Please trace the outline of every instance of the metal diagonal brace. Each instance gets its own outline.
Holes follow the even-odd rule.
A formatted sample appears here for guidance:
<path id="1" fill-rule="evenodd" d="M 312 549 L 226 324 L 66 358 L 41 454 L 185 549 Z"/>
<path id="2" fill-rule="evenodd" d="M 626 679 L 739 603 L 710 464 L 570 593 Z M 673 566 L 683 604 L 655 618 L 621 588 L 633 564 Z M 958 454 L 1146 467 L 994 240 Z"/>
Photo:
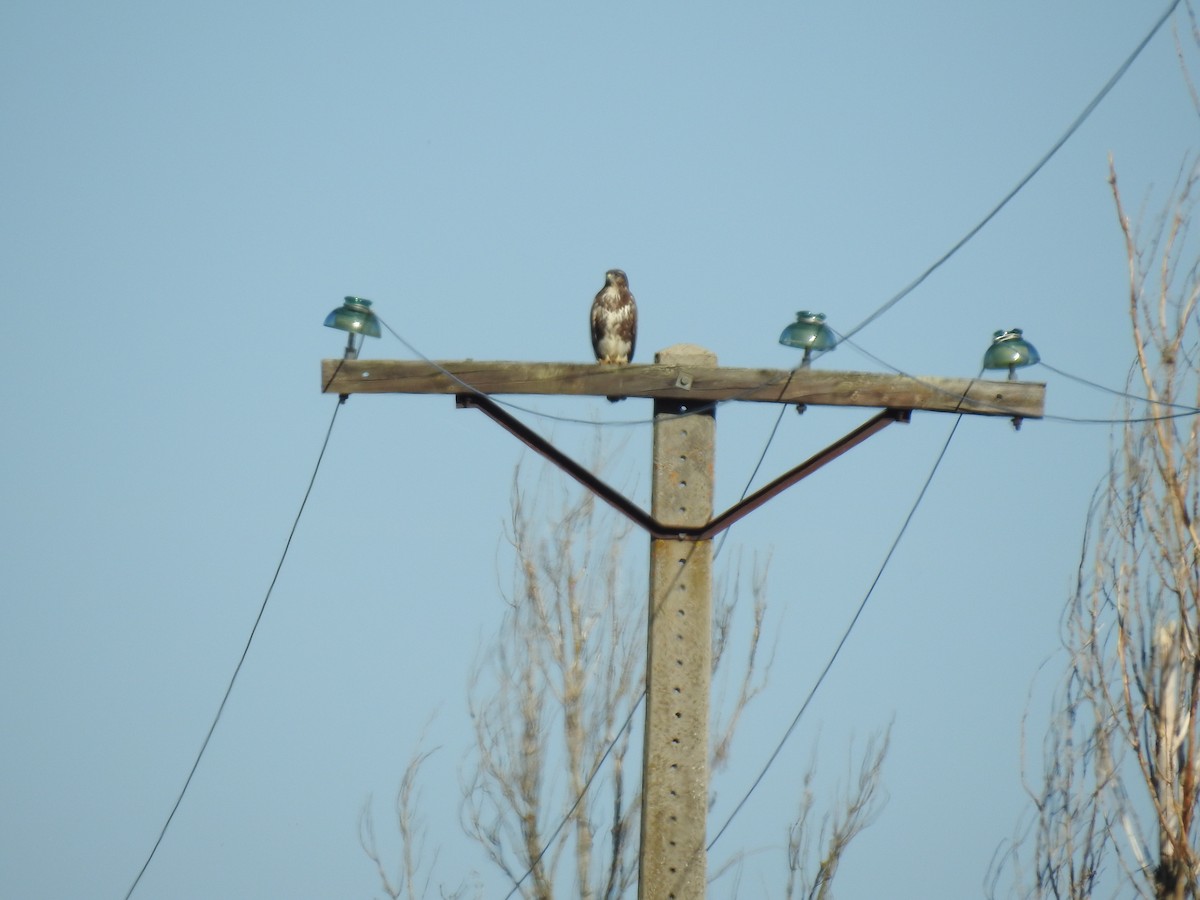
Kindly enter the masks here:
<path id="1" fill-rule="evenodd" d="M 483 412 L 531 448 L 553 463 L 614 508 L 655 537 L 662 538 L 679 537 L 678 529 L 666 530 L 656 520 L 634 503 L 517 419 L 506 412 L 487 396 L 479 394 L 457 394 L 455 405 L 459 408 L 476 408 Z"/>
<path id="2" fill-rule="evenodd" d="M 662 524 L 634 503 L 517 419 L 506 412 L 487 396 L 479 394 L 458 394 L 455 401 L 458 408 L 476 408 L 483 412 L 531 448 L 550 461 L 655 538 L 698 541 L 711 539 L 760 506 L 893 422 L 909 422 L 912 410 L 902 409 L 885 409 L 853 431 L 715 517 L 702 527 L 673 527 Z"/>
<path id="3" fill-rule="evenodd" d="M 911 417 L 911 410 L 885 409 L 850 433 L 716 516 L 696 536 L 697 540 L 710 539 L 791 486 L 894 422 L 908 423 Z"/>

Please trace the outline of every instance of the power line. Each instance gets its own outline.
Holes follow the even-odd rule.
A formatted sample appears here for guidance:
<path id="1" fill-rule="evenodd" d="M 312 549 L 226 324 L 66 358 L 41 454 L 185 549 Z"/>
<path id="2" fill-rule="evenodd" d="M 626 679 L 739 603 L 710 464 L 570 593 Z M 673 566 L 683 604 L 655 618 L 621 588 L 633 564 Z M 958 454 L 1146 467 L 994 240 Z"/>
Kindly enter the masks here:
<path id="1" fill-rule="evenodd" d="M 411 353 L 472 395 L 485 396 L 493 402 L 513 410 L 526 413 L 537 417 L 565 423 L 607 427 L 620 426 L 647 425 L 653 424 L 653 420 L 623 420 L 600 422 L 545 413 L 485 394 L 476 387 L 447 369 L 436 361 L 426 355 L 400 334 L 387 322 L 376 314 L 376 317 L 383 327 Z"/>
<path id="2" fill-rule="evenodd" d="M 961 413 L 956 416 L 955 422 L 924 483 L 867 591 L 821 672 L 783 736 L 754 781 L 707 846 L 705 851 L 710 851 L 725 832 L 763 780 L 785 746 L 846 643 L 867 605 L 886 568 L 918 509 L 947 451 L 951 441 L 963 417 Z"/>
<path id="3" fill-rule="evenodd" d="M 1041 360 L 1040 365 L 1053 373 L 1097 390 L 1120 397 L 1152 405 L 1171 407 L 1182 410 L 1186 413 L 1200 413 L 1200 408 L 1193 406 L 1143 397 L 1114 389 L 1079 376 L 1061 370 Z"/>
<path id="4" fill-rule="evenodd" d="M 503 900 L 510 900 L 524 882 L 535 869 L 550 849 L 583 800 L 591 785 L 605 762 L 622 736 L 629 727 L 635 713 L 647 696 L 647 689 L 643 688 L 623 723 L 607 746 L 576 798 L 522 876 L 515 882 L 513 887 Z M 672 586 L 677 583 L 682 574 L 682 568 L 674 576 L 671 581 Z"/>
<path id="5" fill-rule="evenodd" d="M 1173 0 L 1150 30 L 1054 144 L 997 204 L 969 231 L 913 280 L 843 336 L 842 341 L 850 338 L 879 318 L 910 294 L 977 235 L 1048 163 L 1078 130 L 1121 79 L 1178 6 L 1181 0 Z M 652 419 L 598 422 L 544 413 L 509 402 L 495 400 L 511 409 L 563 423 L 610 427 L 654 424 Z M 380 318 L 385 328 L 414 354 L 471 393 L 479 394 L 478 389 L 453 374 L 422 353 Z M 755 473 L 765 457 L 777 431 L 782 415 L 774 425 L 761 454 Z M 686 414 L 693 415 L 707 413 L 724 401 L 714 401 L 689 410 Z M 1107 420 L 1076 420 L 1065 417 L 1053 417 L 1060 421 L 1072 421 L 1081 424 L 1097 424 Z M 773 379 L 762 386 L 768 386 L 779 379 Z M 818 358 L 828 351 L 817 353 Z"/>
<path id="6" fill-rule="evenodd" d="M 461 387 L 465 393 L 484 398 L 495 404 L 536 417 L 561 422 L 599 427 L 639 425 L 654 425 L 653 419 L 602 422 L 550 414 L 499 399 L 494 395 L 488 394 L 427 356 L 380 318 L 381 324 L 413 354 L 443 376 Z M 683 417 L 705 413 L 722 404 L 734 401 L 773 385 L 789 383 L 802 366 L 798 365 L 791 369 L 782 371 L 774 377 L 747 388 L 724 399 L 700 404 L 675 415 Z M 839 343 L 846 342 L 885 367 L 924 386 L 937 393 L 961 399 L 959 394 L 905 372 L 870 353 L 839 334 Z M 973 405 L 993 410 L 999 415 L 1019 416 L 1020 412 L 995 404 L 989 404 L 976 400 Z M 782 418 L 782 413 L 774 426 L 750 479 L 751 483 L 763 461 Z M 750 487 L 749 482 L 743 492 L 743 498 Z M 332 376 L 325 389 L 334 381 Z"/>
<path id="7" fill-rule="evenodd" d="M 1061 371 L 1043 362 L 1038 363 L 1051 371 L 1108 393 L 1151 404 L 1175 407 L 1184 411 L 1168 415 L 1125 418 L 1086 418 L 1047 414 L 1040 416 L 1043 421 L 1065 424 L 1132 424 L 1183 418 L 1200 414 L 1200 408 L 1179 404 L 1156 401 L 1115 390 Z M 887 369 L 944 396 L 954 396 L 958 395 L 899 368 L 874 354 L 847 337 L 840 340 Z M 997 404 L 987 404 L 977 401 L 975 405 L 991 409 L 997 413 L 1022 418 L 1018 412 Z"/>
<path id="8" fill-rule="evenodd" d="M 654 419 L 610 420 L 601 422 L 546 413 L 486 394 L 423 353 L 380 317 L 375 315 L 383 327 L 414 355 L 470 394 L 487 398 L 499 405 L 540 418 L 563 423 L 602 427 L 648 426 L 654 424 Z M 716 400 L 697 405 L 677 415 L 682 416 L 702 415 L 711 411 L 721 404 L 737 400 L 742 397 L 791 378 L 799 368 L 799 366 L 722 400 Z"/>
<path id="9" fill-rule="evenodd" d="M 1173 0 L 1146 35 L 1055 143 L 997 204 L 972 228 L 946 252 L 907 285 L 847 333 L 847 337 L 855 335 L 884 314 L 907 296 L 981 231 L 1046 165 L 1078 130 L 1125 74 L 1140 54 L 1179 5 L 1180 0 Z"/>
<path id="10" fill-rule="evenodd" d="M 777 433 L 788 406 L 782 404 L 778 415 L 756 464 L 747 481 L 738 500 L 744 500 L 750 489 L 761 467 Z M 714 560 L 718 557 L 733 526 L 723 531 L 719 542 L 714 550 L 713 556 Z"/>
<path id="11" fill-rule="evenodd" d="M 631 724 L 634 715 L 647 695 L 643 690 L 623 723 L 607 747 L 590 775 L 582 787 L 581 791 L 549 838 L 523 875 L 515 882 L 513 887 L 503 900 L 509 900 L 516 894 L 522 884 L 536 868 L 553 845 L 561 831 L 565 827 L 584 798 L 592 783 L 610 754 Z"/>
<path id="12" fill-rule="evenodd" d="M 242 651 L 215 715 L 183 785 L 165 821 L 151 850 L 125 896 L 125 900 L 129 900 L 149 866 L 186 794 L 219 721 L 250 648 L 280 574 L 302 515 L 311 493 L 331 436 L 342 402 L 335 406 L 311 476 L 285 543 L 283 550 Z"/>
<path id="13" fill-rule="evenodd" d="M 1078 130 L 1121 79 L 1178 6 L 1181 0 L 1173 0 L 1150 30 L 1054 144 L 997 204 L 969 231 L 913 280 L 842 337 L 840 342 L 847 340 L 879 318 L 906 297 L 977 235 L 1048 163 Z M 512 409 L 563 423 L 610 426 L 653 425 L 653 419 L 598 422 L 548 414 L 503 401 L 497 401 Z M 383 321 L 384 326 L 412 352 L 469 391 L 478 394 L 478 390 L 421 353 Z M 741 496 L 746 495 L 774 440 L 783 416 L 781 410 Z M 1149 418 L 1121 420 L 1076 418 L 1060 416 L 1044 416 L 1047 420 L 1078 424 L 1114 424 L 1149 421 Z M 688 414 L 707 413 L 724 401 L 715 401 L 690 410 Z M 724 534 L 713 556 L 719 554 L 728 535 Z M 1195 414 L 1195 409 L 1179 407 L 1190 410 L 1182 415 Z M 1103 390 L 1108 389 L 1092 384 Z"/>
<path id="14" fill-rule="evenodd" d="M 912 281 L 841 338 L 847 340 L 883 315 L 906 297 L 980 232 L 1045 166 L 1077 131 L 1120 80 L 1177 7 L 1181 0 L 1173 0 L 1144 38 L 1054 144 L 998 203 L 969 231 Z M 848 639 L 922 500 L 962 419 L 959 414 L 925 482 L 867 592 L 801 708 L 761 772 L 706 849 L 710 851 L 758 786 L 788 740 Z M 506 899 L 511 898 L 548 850 L 585 795 L 588 788 L 641 701 L 640 696 L 625 724 L 611 743 L 574 803 L 530 868 L 514 886 Z M 653 424 L 653 420 L 632 420 L 602 423 L 548 414 L 503 401 L 508 408 L 556 421 L 574 424 L 620 426 Z M 380 319 L 385 328 L 413 353 L 471 393 L 480 394 L 479 390 L 421 353 L 385 321 Z M 762 465 L 782 420 L 784 406 L 771 431 L 742 495 L 743 499 Z M 707 412 L 723 401 L 715 401 L 691 413 Z M 1056 417 L 1060 421 L 1086 422 L 1099 420 L 1080 420 Z M 1200 410 L 1193 410 L 1179 415 L 1194 414 Z M 723 535 L 718 554 L 727 535 Z"/>
<path id="15" fill-rule="evenodd" d="M 920 491 L 864 597 L 817 679 L 779 743 L 750 787 L 705 849 L 710 850 L 726 830 L 760 784 L 779 755 L 828 674 L 860 618 L 882 575 L 922 501 L 947 451 L 962 418 L 959 413 Z M 1178 418 L 1200 414 L 1200 409 L 1181 405 L 1160 402 L 1160 404 L 1182 408 L 1183 412 L 1163 416 L 1110 420 L 1045 416 L 1046 419 L 1076 424 L 1127 424 Z M 1110 389 L 1083 379 L 1076 379 L 1101 390 L 1149 403 L 1156 402 Z M 856 349 L 899 374 L 913 377 L 892 366 L 845 338 Z M 1069 377 L 1065 373 L 1046 365 L 1053 372 Z M 775 434 L 773 429 L 768 444 Z"/>
<path id="16" fill-rule="evenodd" d="M 839 339 L 839 343 L 848 339 L 866 327 L 906 297 L 980 232 L 1036 175 L 1074 134 L 1121 78 L 1178 5 L 1180 0 L 1174 0 L 1141 42 L 1051 148 L 999 202 L 988 214 L 930 266 L 865 319 Z M 743 493 L 744 498 L 774 439 L 783 415 L 782 409 Z M 719 553 L 727 535 L 723 535 L 716 552 Z M 828 350 L 817 354 L 818 358 Z"/>
<path id="17" fill-rule="evenodd" d="M 1125 418 L 1094 418 L 1072 417 L 1053 415 L 1044 415 L 1043 420 L 1065 424 L 1092 425 L 1106 425 L 1137 424 L 1171 420 L 1192 417 L 1200 414 L 1200 409 L 1190 411 L 1157 416 L 1149 416 Z"/>
<path id="18" fill-rule="evenodd" d="M 867 327 L 906 297 L 980 232 L 1041 170 L 1081 126 L 1123 76 L 1177 7 L 1181 0 L 1173 0 L 1141 42 L 1052 147 L 991 211 L 920 275 L 847 333 L 846 339 Z M 126 894 L 126 900 L 131 897 L 153 858 L 182 802 L 227 703 L 266 609 L 317 476 L 341 405 L 335 407 L 315 466 L 278 563 L 220 704 L 182 788 L 150 852 Z M 795 728 L 850 635 L 927 490 L 962 418 L 960 413 L 927 479 L 864 598 L 822 672 L 780 743 L 756 780 L 706 849 L 711 849 L 760 783 Z M 567 822 L 640 703 L 640 697 L 618 735 L 605 752 L 581 793 L 547 844 L 547 850 Z M 479 394 L 478 390 L 421 354 L 384 321 L 384 326 L 413 352 L 472 393 Z M 511 408 L 556 421 L 593 425 L 598 423 L 547 414 L 506 403 Z M 772 430 L 750 480 L 752 482 L 777 432 L 782 413 Z M 653 420 L 599 423 L 605 425 L 629 425 L 652 424 Z M 1184 413 L 1161 418 L 1171 418 L 1197 414 L 1200 410 L 1190 409 Z M 1103 421 L 1057 418 L 1063 421 L 1096 422 Z M 1111 421 L 1146 421 L 1150 418 Z M 534 862 L 535 867 L 546 850 Z"/>

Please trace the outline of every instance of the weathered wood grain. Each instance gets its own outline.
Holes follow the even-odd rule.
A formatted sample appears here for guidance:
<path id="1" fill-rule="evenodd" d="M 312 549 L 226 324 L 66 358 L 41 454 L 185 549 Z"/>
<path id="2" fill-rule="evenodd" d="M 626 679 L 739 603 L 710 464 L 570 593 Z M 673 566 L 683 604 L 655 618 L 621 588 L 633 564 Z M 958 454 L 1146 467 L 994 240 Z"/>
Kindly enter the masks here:
<path id="1" fill-rule="evenodd" d="M 699 401 L 735 400 L 795 404 L 889 408 L 1039 418 L 1044 414 L 1045 387 L 1043 383 L 814 370 L 789 370 L 708 366 L 634 364 L 620 367 L 578 363 L 481 361 L 440 361 L 433 364 L 423 361 L 323 359 L 322 382 L 324 392 L 338 394 L 363 393 L 457 394 L 475 391 L 485 394 L 585 395 Z"/>

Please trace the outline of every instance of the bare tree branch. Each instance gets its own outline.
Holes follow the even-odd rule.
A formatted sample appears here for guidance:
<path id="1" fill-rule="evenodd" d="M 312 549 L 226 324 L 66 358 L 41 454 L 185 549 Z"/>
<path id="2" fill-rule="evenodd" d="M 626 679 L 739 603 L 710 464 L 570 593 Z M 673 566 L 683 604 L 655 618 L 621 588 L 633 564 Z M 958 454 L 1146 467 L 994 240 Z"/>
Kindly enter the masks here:
<path id="1" fill-rule="evenodd" d="M 645 692 L 646 575 L 631 580 L 626 561 L 629 527 L 591 497 L 555 480 L 542 480 L 518 467 L 513 476 L 510 515 L 503 535 L 513 564 L 512 587 L 503 593 L 504 617 L 498 634 L 478 656 L 468 684 L 468 706 L 475 737 L 462 773 L 463 802 L 459 812 L 463 828 L 524 900 L 549 900 L 560 892 L 586 900 L 617 900 L 635 890 L 638 864 L 641 760 L 630 760 L 631 724 Z M 733 688 L 714 716 L 709 763 L 714 772 L 728 763 L 737 727 L 747 706 L 763 692 L 773 657 L 764 662 L 761 645 L 767 608 L 767 563 L 756 560 L 748 579 L 753 600 L 747 623 L 737 620 L 743 580 L 740 564 L 722 586 L 714 606 L 713 666 Z M 825 818 L 819 838 L 813 897 L 825 897 L 850 841 L 873 820 L 879 809 L 878 778 L 887 743 L 886 735 L 868 743 L 856 785 Z M 424 834 L 415 815 L 417 774 L 428 753 L 410 762 L 397 797 L 397 822 L 402 844 L 400 873 L 392 877 L 383 862 L 367 810 L 360 821 L 360 839 L 390 900 L 422 896 L 430 889 L 429 867 L 424 868 Z M 744 855 L 739 851 L 718 872 L 740 873 Z"/>
<path id="2" fill-rule="evenodd" d="M 1097 492 L 1089 512 L 1079 576 L 1064 619 L 1067 670 L 1043 748 L 1043 777 L 1030 790 L 1035 806 L 1034 822 L 995 862 L 990 886 L 994 894 L 1002 869 L 1012 874 L 1013 894 L 1038 898 L 1145 897 L 1157 900 L 1200 899 L 1200 754 L 1197 714 L 1200 685 L 1200 415 L 1178 412 L 1200 407 L 1200 246 L 1189 232 L 1200 187 L 1200 164 L 1191 157 L 1182 168 L 1169 205 L 1150 237 L 1142 238 L 1126 211 L 1114 168 L 1110 165 L 1110 185 L 1128 261 L 1130 325 L 1135 354 L 1123 424 L 1114 436 L 1110 473 Z M 1022 848 L 1032 854 L 1032 869 L 1021 869 Z"/>
<path id="3" fill-rule="evenodd" d="M 549 898 L 562 889 L 585 900 L 626 897 L 636 884 L 640 806 L 640 758 L 631 762 L 629 722 L 643 695 L 646 621 L 645 575 L 632 579 L 626 563 L 629 529 L 590 495 L 539 481 L 519 468 L 514 476 L 506 540 L 514 559 L 514 586 L 507 596 L 501 633 L 478 660 L 468 690 L 476 738 L 464 783 L 463 826 L 525 898 Z M 726 763 L 743 710 L 762 691 L 770 662 L 762 662 L 760 646 L 766 612 L 766 563 L 756 564 L 750 580 L 753 599 L 748 635 L 735 637 L 733 625 L 741 594 L 740 570 L 724 585 L 714 606 L 714 667 L 728 667 L 736 644 L 740 660 L 727 677 L 736 685 L 721 717 L 715 717 L 711 756 L 714 771 Z"/>
<path id="4" fill-rule="evenodd" d="M 849 771 L 850 781 L 832 809 L 823 816 L 819 825 L 813 824 L 815 764 L 806 773 L 797 817 L 788 830 L 787 855 L 788 875 L 785 894 L 786 900 L 830 900 L 833 883 L 850 843 L 878 817 L 887 798 L 881 794 L 880 781 L 882 766 L 890 740 L 890 725 L 881 734 L 868 739 L 855 776 L 852 764 Z"/>
<path id="5" fill-rule="evenodd" d="M 418 779 L 422 767 L 435 750 L 415 752 L 406 768 L 394 801 L 397 832 L 401 841 L 398 869 L 394 875 L 390 874 L 377 842 L 370 797 L 365 801 L 359 817 L 359 831 L 360 845 L 375 866 L 384 893 L 392 900 L 417 900 L 428 897 L 438 855 L 435 850 L 427 857 L 427 834 L 419 809 L 421 802 Z M 456 889 L 448 890 L 443 886 L 438 889 L 443 898 L 460 898 L 466 896 L 467 888 L 463 881 Z"/>
<path id="6" fill-rule="evenodd" d="M 507 540 L 515 561 L 514 585 L 499 636 L 477 663 L 469 688 L 469 704 L 476 732 L 470 776 L 464 786 L 464 827 L 520 889 L 523 897 L 550 898 L 559 882 L 567 878 L 581 898 L 624 896 L 636 876 L 636 818 L 641 796 L 626 783 L 630 732 L 625 726 L 643 691 L 644 608 L 624 569 L 626 527 L 598 506 L 590 494 L 538 486 L 518 468 L 514 475 Z M 570 859 L 570 878 L 561 865 Z"/>

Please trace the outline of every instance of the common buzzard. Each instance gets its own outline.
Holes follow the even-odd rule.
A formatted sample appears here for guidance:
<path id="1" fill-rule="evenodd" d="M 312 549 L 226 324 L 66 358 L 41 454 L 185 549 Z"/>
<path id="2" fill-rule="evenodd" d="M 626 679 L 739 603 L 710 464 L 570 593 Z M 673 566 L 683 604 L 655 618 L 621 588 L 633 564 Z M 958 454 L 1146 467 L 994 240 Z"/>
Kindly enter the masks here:
<path id="1" fill-rule="evenodd" d="M 632 358 L 636 341 L 637 311 L 635 299 L 629 288 L 626 274 L 620 269 L 612 269 L 606 272 L 605 285 L 596 295 L 592 304 L 590 317 L 593 348 L 597 362 L 601 364 L 622 365 L 628 364 Z M 614 402 L 621 398 L 609 396 L 609 400 Z"/>
<path id="2" fill-rule="evenodd" d="M 592 344 L 598 363 L 622 365 L 629 363 L 633 355 L 636 337 L 637 321 L 637 311 L 635 299 L 629 288 L 626 274 L 617 268 L 606 272 L 604 287 L 595 296 L 591 309 L 591 324 Z"/>

